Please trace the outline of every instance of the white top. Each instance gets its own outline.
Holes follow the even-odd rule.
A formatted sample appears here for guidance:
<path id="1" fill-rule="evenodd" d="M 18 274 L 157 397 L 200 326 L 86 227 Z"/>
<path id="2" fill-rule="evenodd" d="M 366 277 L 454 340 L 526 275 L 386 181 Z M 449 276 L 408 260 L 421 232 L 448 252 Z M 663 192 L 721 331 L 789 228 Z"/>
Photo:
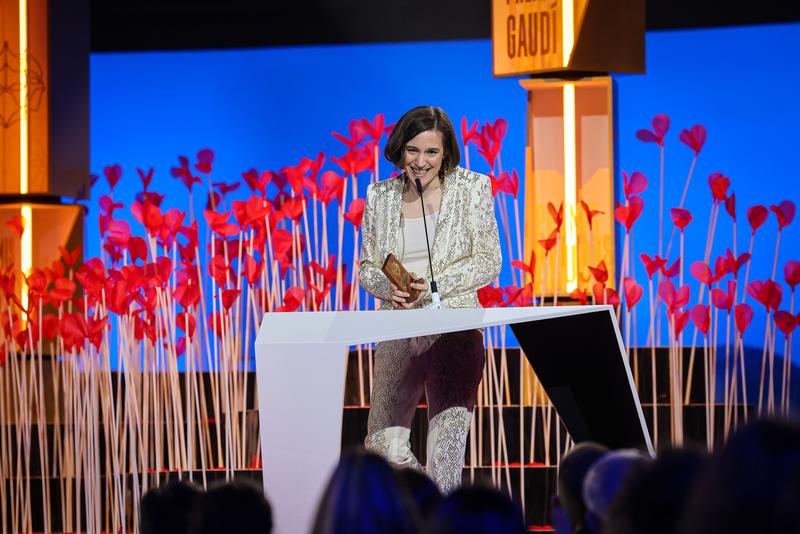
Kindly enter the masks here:
<path id="1" fill-rule="evenodd" d="M 425 277 L 429 266 L 427 246 L 425 236 L 425 227 L 422 217 L 414 218 L 407 218 L 401 215 L 398 257 L 403 266 L 411 273 L 415 273 L 417 277 Z M 426 215 L 427 222 L 428 238 L 432 243 L 434 236 L 439 213 L 437 212 Z"/>

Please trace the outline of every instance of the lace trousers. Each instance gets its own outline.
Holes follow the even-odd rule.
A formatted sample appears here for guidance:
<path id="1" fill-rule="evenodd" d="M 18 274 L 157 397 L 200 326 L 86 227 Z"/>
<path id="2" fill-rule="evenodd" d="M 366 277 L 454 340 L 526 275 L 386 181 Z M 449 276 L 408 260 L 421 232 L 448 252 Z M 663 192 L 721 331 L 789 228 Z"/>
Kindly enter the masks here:
<path id="1" fill-rule="evenodd" d="M 410 426 L 422 394 L 426 394 L 428 406 L 427 472 L 443 491 L 447 492 L 460 485 L 466 442 L 477 392 L 485 361 L 482 333 L 478 330 L 381 342 L 376 347 L 373 386 L 365 446 L 382 454 L 396 464 L 419 468 L 419 463 L 410 450 Z"/>

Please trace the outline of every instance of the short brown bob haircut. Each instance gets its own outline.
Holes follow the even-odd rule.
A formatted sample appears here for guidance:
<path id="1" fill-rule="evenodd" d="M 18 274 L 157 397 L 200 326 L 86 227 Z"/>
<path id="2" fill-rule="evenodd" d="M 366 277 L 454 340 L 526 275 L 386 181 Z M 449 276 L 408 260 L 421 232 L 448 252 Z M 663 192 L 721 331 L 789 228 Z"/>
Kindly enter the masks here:
<path id="1" fill-rule="evenodd" d="M 456 168 L 460 161 L 460 149 L 451 120 L 441 108 L 432 106 L 420 106 L 407 111 L 398 121 L 394 127 L 388 139 L 384 152 L 386 159 L 398 169 L 402 167 L 405 160 L 404 155 L 406 144 L 420 133 L 430 130 L 438 131 L 442 137 L 444 154 L 439 176 L 441 180 Z"/>

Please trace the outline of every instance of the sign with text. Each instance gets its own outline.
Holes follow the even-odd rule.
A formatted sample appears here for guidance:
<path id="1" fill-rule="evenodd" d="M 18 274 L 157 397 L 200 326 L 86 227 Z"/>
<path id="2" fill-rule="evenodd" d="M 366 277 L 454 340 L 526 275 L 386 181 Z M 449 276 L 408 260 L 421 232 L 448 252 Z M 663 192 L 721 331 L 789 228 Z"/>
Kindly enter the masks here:
<path id="1" fill-rule="evenodd" d="M 563 68 L 562 49 L 562 0 L 493 0 L 492 9 L 493 72 L 495 76 L 503 76 L 557 70 Z"/>

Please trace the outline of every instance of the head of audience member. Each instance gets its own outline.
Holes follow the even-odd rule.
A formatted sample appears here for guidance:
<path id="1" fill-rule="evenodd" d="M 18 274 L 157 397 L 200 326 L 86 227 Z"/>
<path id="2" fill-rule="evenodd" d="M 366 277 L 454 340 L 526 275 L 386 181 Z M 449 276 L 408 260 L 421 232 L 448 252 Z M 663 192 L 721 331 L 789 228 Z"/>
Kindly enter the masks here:
<path id="1" fill-rule="evenodd" d="M 140 504 L 140 534 L 187 534 L 191 531 L 189 527 L 189 519 L 196 502 L 202 497 L 202 490 L 196 485 L 187 481 L 171 481 L 166 484 L 148 491 L 142 498 Z"/>
<path id="2" fill-rule="evenodd" d="M 591 442 L 584 442 L 577 445 L 563 457 L 559 466 L 559 472 L 557 486 L 557 495 L 553 498 L 552 515 L 552 522 L 559 534 L 575 533 L 577 534 L 586 532 L 585 518 L 586 508 L 583 500 L 582 489 L 584 478 L 593 464 L 608 452 L 607 448 L 599 444 Z"/>
<path id="3" fill-rule="evenodd" d="M 671 534 L 680 531 L 680 519 L 688 501 L 690 494 L 708 462 L 708 457 L 705 453 L 695 449 L 676 449 L 663 451 L 656 460 L 630 476 L 624 484 L 611 505 L 603 534 Z"/>
<path id="4" fill-rule="evenodd" d="M 586 517 L 586 525 L 590 532 L 600 533 L 608 517 L 608 513 L 611 505 L 620 490 L 629 478 L 641 470 L 649 463 L 650 459 L 639 451 L 631 449 L 611 451 L 607 453 L 590 467 L 583 482 L 582 493 L 587 512 Z"/>
<path id="5" fill-rule="evenodd" d="M 710 534 L 737 532 L 800 533 L 800 507 L 797 499 L 800 494 L 800 425 L 785 421 L 758 420 L 744 427 L 732 435 L 722 450 L 717 453 L 693 491 L 683 519 L 682 532 Z"/>
<path id="6" fill-rule="evenodd" d="M 271 506 L 267 501 L 260 486 L 251 480 L 243 479 L 238 479 L 230 482 L 212 485 L 197 503 L 192 518 L 193 533 L 202 534 L 268 534 L 273 530 Z"/>
<path id="7" fill-rule="evenodd" d="M 422 472 L 416 469 L 410 468 L 402 468 L 396 470 L 396 474 L 400 487 L 405 490 L 415 504 L 423 523 L 427 523 L 431 518 L 435 510 L 441 501 L 443 497 L 439 489 L 432 479 Z"/>
<path id="8" fill-rule="evenodd" d="M 524 520 L 520 508 L 504 493 L 494 488 L 479 486 L 463 486 L 445 497 L 435 511 L 429 524 L 428 533 L 433 534 L 479 534 L 483 533 L 502 534 L 516 534 L 525 532 Z"/>
<path id="9" fill-rule="evenodd" d="M 383 457 L 359 448 L 344 453 L 328 484 L 318 507 L 312 531 L 313 534 L 363 534 L 375 532 L 394 534 L 401 534 L 418 532 L 419 518 L 416 508 L 408 495 L 399 485 L 393 469 Z"/>

